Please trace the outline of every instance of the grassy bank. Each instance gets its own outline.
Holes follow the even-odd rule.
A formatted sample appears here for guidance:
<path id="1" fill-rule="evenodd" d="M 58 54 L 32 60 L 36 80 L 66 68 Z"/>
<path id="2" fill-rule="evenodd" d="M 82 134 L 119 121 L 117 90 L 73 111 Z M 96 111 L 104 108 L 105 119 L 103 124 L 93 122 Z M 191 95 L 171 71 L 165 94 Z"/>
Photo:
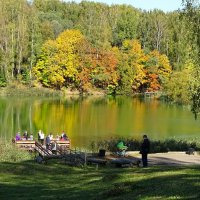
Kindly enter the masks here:
<path id="1" fill-rule="evenodd" d="M 24 151 L 23 151 L 18 148 L 14 145 L 10 143 L 7 143 L 0 141 L 0 162 L 18 162 L 25 161 L 30 159 L 34 159 L 33 158 L 34 155 L 29 153 L 30 152 Z"/>
<path id="2" fill-rule="evenodd" d="M 94 166 L 86 166 L 83 168 L 76 168 L 65 165 L 63 160 L 50 160 L 46 165 L 38 164 L 34 161 L 34 155 L 29 154 L 28 152 L 17 149 L 14 145 L 1 143 L 0 148 L 0 199 L 5 200 L 9 199 L 16 200 L 16 199 L 25 200 L 41 199 L 45 200 L 66 199 L 73 200 L 96 199 L 115 199 L 138 200 L 171 199 L 200 199 L 200 192 L 199 188 L 200 184 L 200 166 L 178 167 L 161 166 L 145 168 L 139 168 L 135 167 L 131 168 L 114 168 L 110 166 L 105 166 L 97 168 Z"/>
<path id="3" fill-rule="evenodd" d="M 44 88 L 27 87 L 22 85 L 11 85 L 7 87 L 5 87 L 0 89 L 0 96 L 62 96 L 62 93 L 63 92 L 50 89 Z"/>
<path id="4" fill-rule="evenodd" d="M 23 85 L 17 82 L 15 82 L 5 87 L 0 87 L 0 96 L 60 96 L 79 95 L 87 96 L 88 95 L 102 96 L 106 94 L 106 91 L 102 90 L 91 90 L 86 93 L 79 93 L 81 92 L 75 89 L 64 88 L 60 90 L 50 89 L 51 88 L 37 87 L 31 87 L 27 85 Z"/>
<path id="5" fill-rule="evenodd" d="M 200 195 L 199 185 L 200 175 L 200 167 L 192 167 L 188 168 L 176 167 L 129 168 L 115 168 L 103 167 L 96 170 L 96 168 L 91 166 L 84 168 L 75 168 L 67 166 L 61 163 L 56 164 L 52 162 L 45 165 L 40 165 L 30 161 L 16 163 L 8 162 L 0 162 L 0 199 L 3 200 L 11 199 L 13 200 L 18 199 L 22 200 L 37 199 L 68 199 L 72 200 L 97 199 L 124 199 L 137 200 L 142 199 L 148 200 L 159 199 L 199 199 Z"/>

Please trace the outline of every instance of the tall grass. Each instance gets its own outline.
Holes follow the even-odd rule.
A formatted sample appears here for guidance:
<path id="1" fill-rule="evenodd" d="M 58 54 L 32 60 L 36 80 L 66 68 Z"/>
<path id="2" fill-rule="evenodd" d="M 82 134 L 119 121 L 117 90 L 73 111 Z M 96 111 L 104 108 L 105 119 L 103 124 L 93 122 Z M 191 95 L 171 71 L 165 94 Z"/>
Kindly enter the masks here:
<path id="1" fill-rule="evenodd" d="M 62 92 L 60 91 L 55 90 L 41 87 L 41 88 L 25 86 L 20 84 L 14 83 L 16 84 L 11 84 L 8 86 L 4 88 L 1 88 L 0 92 L 0 96 L 45 96 L 43 97 L 52 96 L 62 96 Z"/>
<path id="2" fill-rule="evenodd" d="M 6 143 L 0 141 L 0 162 L 17 162 L 29 160 L 33 158 L 33 155 L 32 155 L 28 152 L 24 150 L 18 149 L 14 144 Z"/>

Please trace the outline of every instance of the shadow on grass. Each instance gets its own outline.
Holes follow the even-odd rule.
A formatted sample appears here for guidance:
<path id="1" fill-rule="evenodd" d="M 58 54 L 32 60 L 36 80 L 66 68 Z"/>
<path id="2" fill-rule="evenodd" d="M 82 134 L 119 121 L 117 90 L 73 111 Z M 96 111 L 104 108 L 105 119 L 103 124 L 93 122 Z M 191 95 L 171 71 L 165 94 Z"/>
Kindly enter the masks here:
<path id="1" fill-rule="evenodd" d="M 37 199 L 83 199 L 94 199 L 99 190 L 99 184 L 95 185 L 101 178 L 98 171 L 95 170 L 95 168 L 88 169 L 75 168 L 71 167 L 61 164 L 50 163 L 46 165 L 41 165 L 31 161 L 15 163 L 0 163 L 0 200 L 6 200 L 11 199 L 13 200 L 18 199 L 22 200 Z"/>
<path id="2" fill-rule="evenodd" d="M 200 167 L 192 167 L 188 168 L 182 167 L 167 167 L 137 168 L 130 168 L 124 169 L 114 168 L 99 168 L 99 170 L 95 170 L 95 167 L 89 167 L 81 169 L 71 167 L 61 164 L 50 163 L 46 165 L 41 165 L 28 161 L 29 162 L 13 163 L 0 163 L 0 199 L 2 200 L 13 199 L 27 200 L 34 199 L 71 199 L 69 200 L 80 199 L 82 200 L 87 199 L 134 199 L 171 199 L 175 198 L 186 199 L 199 199 L 200 195 Z"/>
<path id="3" fill-rule="evenodd" d="M 126 199 L 130 200 L 135 199 L 133 200 L 147 199 L 151 200 L 156 199 L 200 199 L 200 167 L 195 166 L 188 169 L 184 167 L 164 167 L 161 170 L 159 167 L 153 168 L 140 169 L 133 172 L 133 176 L 138 176 L 134 179 L 130 179 L 128 182 L 123 180 L 119 182 L 114 183 L 112 187 L 107 189 L 103 194 L 106 199 Z M 138 175 L 135 174 L 138 173 Z"/>

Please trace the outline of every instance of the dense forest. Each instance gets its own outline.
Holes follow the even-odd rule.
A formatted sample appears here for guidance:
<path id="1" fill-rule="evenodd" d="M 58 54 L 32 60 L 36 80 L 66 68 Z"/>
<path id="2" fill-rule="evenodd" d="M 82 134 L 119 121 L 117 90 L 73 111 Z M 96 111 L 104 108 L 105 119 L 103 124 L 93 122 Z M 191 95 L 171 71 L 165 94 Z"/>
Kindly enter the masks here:
<path id="1" fill-rule="evenodd" d="M 191 99 L 197 108 L 200 103 L 199 99 L 200 83 L 199 69 L 200 47 L 200 5 L 198 0 L 183 0 L 184 9 L 166 13 L 160 10 L 145 11 L 135 8 L 129 5 L 107 5 L 102 3 L 98 3 L 83 1 L 79 3 L 54 0 L 35 0 L 31 1 L 23 0 L 0 0 L 0 86 L 4 87 L 14 82 L 33 87 L 46 87 L 61 90 L 66 88 L 77 89 L 81 92 L 86 92 L 91 90 L 100 89 L 113 94 L 130 94 L 151 91 L 165 91 L 169 98 L 177 102 L 188 103 Z"/>

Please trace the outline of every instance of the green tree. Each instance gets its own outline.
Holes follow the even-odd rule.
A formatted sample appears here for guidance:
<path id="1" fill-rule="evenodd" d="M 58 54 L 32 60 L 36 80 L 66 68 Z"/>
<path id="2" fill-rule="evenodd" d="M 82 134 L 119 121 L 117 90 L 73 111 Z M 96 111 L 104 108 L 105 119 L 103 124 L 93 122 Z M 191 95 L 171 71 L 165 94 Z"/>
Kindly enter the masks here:
<path id="1" fill-rule="evenodd" d="M 187 22 L 187 27 L 190 31 L 190 38 L 191 52 L 190 56 L 193 64 L 193 75 L 191 79 L 190 90 L 192 105 L 192 111 L 194 114 L 197 119 L 197 115 L 200 111 L 200 77 L 199 79 L 200 67 L 199 61 L 200 53 L 200 26 L 199 28 L 200 20 L 200 5 L 199 1 L 193 0 L 184 0 L 183 3 L 185 5 L 184 16 L 186 16 Z"/>
<path id="2" fill-rule="evenodd" d="M 6 1 L 0 0 L 0 19 L 1 23 L 0 38 L 0 53 L 1 57 L 0 64 L 1 72 L 6 81 L 9 82 L 15 78 L 20 79 L 20 76 L 23 70 L 26 69 L 26 64 L 28 48 L 28 37 L 29 39 L 28 30 L 28 22 L 29 10 L 29 6 L 26 0 L 13 1 L 7 0 Z"/>
<path id="3" fill-rule="evenodd" d="M 81 11 L 79 17 L 79 19 L 75 27 L 76 28 L 77 28 L 85 35 L 87 39 L 94 47 L 98 49 L 103 48 L 105 49 L 110 48 L 110 43 L 112 35 L 108 19 L 109 12 L 108 7 L 106 4 L 90 2 L 88 2 L 84 1 L 80 3 Z"/>
<path id="4" fill-rule="evenodd" d="M 110 8 L 110 13 L 113 15 L 110 15 L 110 21 L 112 29 L 113 41 L 113 45 L 120 46 L 122 45 L 123 41 L 127 39 L 128 40 L 136 39 L 137 35 L 137 29 L 139 21 L 140 13 L 139 11 L 131 6 L 123 5 L 119 6 L 119 5 L 116 7 Z M 117 13 L 113 13 L 116 11 L 117 11 Z"/>

